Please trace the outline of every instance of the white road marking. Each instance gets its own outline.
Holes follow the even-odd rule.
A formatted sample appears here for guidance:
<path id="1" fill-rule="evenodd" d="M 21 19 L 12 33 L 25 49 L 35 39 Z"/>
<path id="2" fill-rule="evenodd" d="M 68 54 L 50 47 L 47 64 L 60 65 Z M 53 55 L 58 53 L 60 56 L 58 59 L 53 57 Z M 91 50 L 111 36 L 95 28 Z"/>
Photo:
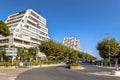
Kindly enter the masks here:
<path id="1" fill-rule="evenodd" d="M 111 75 L 111 73 L 109 72 L 95 72 L 93 73 L 87 73 L 89 74 L 100 75 Z"/>
<path id="2" fill-rule="evenodd" d="M 0 73 L 0 75 L 7 75 L 4 73 Z"/>
<path id="3" fill-rule="evenodd" d="M 7 79 L 9 80 L 15 80 L 16 77 L 11 77 L 9 78 Z"/>

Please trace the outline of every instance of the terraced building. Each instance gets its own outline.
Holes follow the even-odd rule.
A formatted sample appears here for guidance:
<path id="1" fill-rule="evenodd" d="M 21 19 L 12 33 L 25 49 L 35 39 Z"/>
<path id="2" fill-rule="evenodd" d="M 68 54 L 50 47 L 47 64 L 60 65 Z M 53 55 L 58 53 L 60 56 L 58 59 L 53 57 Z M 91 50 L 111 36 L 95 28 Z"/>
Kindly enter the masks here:
<path id="1" fill-rule="evenodd" d="M 46 19 L 41 16 L 37 13 L 31 9 L 27 9 L 29 10 L 26 10 L 13 14 L 9 16 L 8 17 L 6 21 L 6 22 L 8 25 L 11 32 L 10 34 L 11 34 L 10 36 L 6 37 L 0 36 L 0 46 L 7 45 L 12 45 L 16 46 L 29 48 L 30 47 L 35 47 L 39 45 L 42 40 L 46 40 L 50 39 L 48 35 L 48 28 L 46 26 Z"/>
<path id="2" fill-rule="evenodd" d="M 73 37 L 68 37 L 70 38 L 64 38 L 63 44 L 66 46 L 67 46 L 76 50 L 80 51 L 80 41 L 77 39 Z"/>

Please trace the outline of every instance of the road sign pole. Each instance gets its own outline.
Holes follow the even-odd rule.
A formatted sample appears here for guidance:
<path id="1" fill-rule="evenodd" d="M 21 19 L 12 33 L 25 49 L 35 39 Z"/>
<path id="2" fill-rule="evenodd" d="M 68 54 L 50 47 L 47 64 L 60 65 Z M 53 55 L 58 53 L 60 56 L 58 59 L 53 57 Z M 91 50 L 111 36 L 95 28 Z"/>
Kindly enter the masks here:
<path id="1" fill-rule="evenodd" d="M 14 59 L 17 57 L 13 56 L 12 56 L 12 66 L 14 63 Z"/>

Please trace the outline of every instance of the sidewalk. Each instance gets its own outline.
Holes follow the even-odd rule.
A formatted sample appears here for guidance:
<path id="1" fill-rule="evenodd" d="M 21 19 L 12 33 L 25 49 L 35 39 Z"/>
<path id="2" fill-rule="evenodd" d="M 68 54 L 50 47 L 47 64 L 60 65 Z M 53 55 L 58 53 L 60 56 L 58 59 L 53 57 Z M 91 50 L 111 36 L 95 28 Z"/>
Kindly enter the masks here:
<path id="1" fill-rule="evenodd" d="M 8 67 L 0 67 L 0 80 L 15 80 L 16 77 L 21 73 L 28 70 L 36 68 L 40 68 L 41 66 L 41 68 L 48 67 L 58 66 L 62 66 L 66 64 L 60 63 L 62 64 L 55 64 L 47 65 L 43 65 L 39 66 L 41 65 L 35 66 L 31 66 L 28 68 L 22 68 L 10 67 L 6 68 Z"/>
<path id="2" fill-rule="evenodd" d="M 15 80 L 16 76 L 23 72 L 28 70 L 32 68 L 0 68 L 0 80 Z"/>
<path id="3" fill-rule="evenodd" d="M 100 67 L 110 69 L 116 69 L 116 67 L 115 67 L 103 66 L 95 65 L 98 67 Z M 120 70 L 120 67 L 117 68 Z"/>

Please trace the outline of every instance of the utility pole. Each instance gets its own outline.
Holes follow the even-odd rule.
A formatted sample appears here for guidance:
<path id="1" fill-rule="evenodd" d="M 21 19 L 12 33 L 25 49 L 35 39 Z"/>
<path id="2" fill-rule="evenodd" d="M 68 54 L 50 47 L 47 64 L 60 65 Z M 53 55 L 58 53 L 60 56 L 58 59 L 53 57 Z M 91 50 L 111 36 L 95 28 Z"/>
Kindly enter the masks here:
<path id="1" fill-rule="evenodd" d="M 36 50 L 38 56 L 38 43 L 39 45 L 38 40 L 38 26 L 39 24 L 37 22 L 36 26 L 37 30 L 36 28 L 36 41 L 37 45 L 36 43 Z M 37 55 L 36 60 L 38 63 L 38 57 Z"/>
<path id="2" fill-rule="evenodd" d="M 109 67 L 111 67 L 111 62 L 110 51 L 110 43 L 109 32 L 105 34 L 108 35 L 108 53 L 109 63 Z"/>
<path id="3" fill-rule="evenodd" d="M 111 68 L 111 62 L 110 51 L 110 44 L 108 45 L 109 47 L 109 65 Z"/>
<path id="4" fill-rule="evenodd" d="M 38 22 L 36 28 L 37 26 L 37 33 L 36 31 L 37 35 L 36 34 L 37 38 L 36 36 L 37 42 L 37 47 L 36 45 L 37 48 L 37 62 L 39 62 L 41 68 L 41 58 L 42 57 L 38 56 L 40 54 L 39 45 L 39 32 L 38 28 L 39 24 Z"/>

